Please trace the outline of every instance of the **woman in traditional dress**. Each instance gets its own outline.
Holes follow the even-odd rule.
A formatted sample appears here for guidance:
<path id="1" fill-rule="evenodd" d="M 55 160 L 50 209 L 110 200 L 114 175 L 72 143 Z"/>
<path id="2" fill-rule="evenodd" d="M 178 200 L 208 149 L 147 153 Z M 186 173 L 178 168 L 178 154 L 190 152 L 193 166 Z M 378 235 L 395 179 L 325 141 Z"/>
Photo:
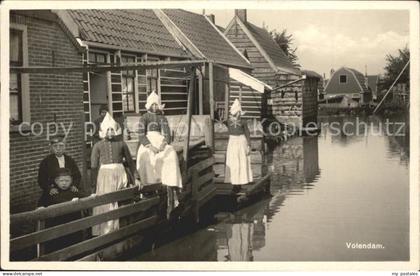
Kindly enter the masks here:
<path id="1" fill-rule="evenodd" d="M 250 154 L 250 135 L 246 120 L 242 119 L 241 117 L 244 113 L 242 110 L 241 105 L 238 99 L 235 100 L 230 109 L 230 117 L 227 122 L 229 137 L 226 156 L 225 177 L 225 183 L 231 183 L 233 186 L 234 192 L 240 192 L 241 186 L 249 183 L 253 181 Z"/>
<path id="2" fill-rule="evenodd" d="M 169 144 L 171 141 L 171 134 L 167 119 L 162 113 L 163 107 L 160 103 L 159 96 L 153 91 L 148 97 L 145 105 L 147 112 L 141 116 L 139 123 L 139 145 L 137 155 L 137 168 L 142 184 L 146 186 L 148 185 L 161 183 L 167 187 L 168 195 L 168 216 L 173 208 L 178 206 L 178 199 L 177 194 L 182 187 L 182 180 L 177 153 L 173 147 Z"/>
<path id="3" fill-rule="evenodd" d="M 139 178 L 135 165 L 128 148 L 127 144 L 119 139 L 115 139 L 116 136 L 121 134 L 121 129 L 118 123 L 107 112 L 100 126 L 99 136 L 102 140 L 95 144 L 92 150 L 91 159 L 91 167 L 93 172 L 99 169 L 96 180 L 96 195 L 99 195 L 116 191 L 124 188 L 127 186 L 128 182 L 127 174 L 123 165 L 123 158 L 127 162 L 128 166 L 135 178 L 136 185 L 140 185 Z M 92 228 L 92 233 L 94 236 L 101 235 L 117 230 L 119 227 L 119 220 L 112 220 L 107 222 L 97 225 Z M 114 209 L 118 208 L 118 203 L 116 202 L 92 208 L 93 210 L 93 215 L 104 213 Z"/>

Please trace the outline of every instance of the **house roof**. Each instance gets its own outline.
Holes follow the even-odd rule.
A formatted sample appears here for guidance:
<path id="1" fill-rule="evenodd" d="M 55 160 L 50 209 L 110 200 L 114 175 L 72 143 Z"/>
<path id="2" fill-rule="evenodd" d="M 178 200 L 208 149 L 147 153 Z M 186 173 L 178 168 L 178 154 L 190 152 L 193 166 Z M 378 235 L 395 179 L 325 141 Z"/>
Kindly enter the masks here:
<path id="1" fill-rule="evenodd" d="M 369 91 L 365 84 L 365 79 L 364 75 L 360 72 L 352 68 L 349 68 L 345 67 L 346 70 L 352 72 L 354 75 L 356 80 L 360 86 L 362 88 L 363 92 L 369 92 Z"/>
<path id="2" fill-rule="evenodd" d="M 72 43 L 76 48 L 79 52 L 84 52 L 85 50 L 79 43 L 75 37 L 73 36 L 72 31 L 66 23 L 59 10 L 11 10 L 11 14 L 18 14 L 22 15 L 36 18 L 49 21 L 56 22 L 68 37 Z"/>
<path id="3" fill-rule="evenodd" d="M 297 69 L 295 67 L 284 52 L 276 42 L 272 38 L 268 31 L 266 29 L 258 27 L 250 22 L 242 22 L 237 16 L 236 19 L 237 20 L 244 25 L 253 37 L 260 48 L 266 53 L 270 64 L 270 62 L 276 66 L 278 70 L 289 72 L 295 74 L 300 75 L 300 71 Z"/>
<path id="4" fill-rule="evenodd" d="M 97 10 L 93 9 L 87 10 L 68 10 L 70 15 L 79 27 L 81 39 L 89 43 L 90 42 L 106 45 L 116 46 L 122 49 L 159 55 L 178 57 L 187 57 L 187 54 L 165 27 L 152 10 L 148 9 L 122 10 L 108 9 Z"/>
<path id="5" fill-rule="evenodd" d="M 302 73 L 308 77 L 315 78 L 319 78 L 317 79 L 322 80 L 322 76 L 314 71 L 310 70 L 301 70 Z"/>
<path id="6" fill-rule="evenodd" d="M 352 68 L 345 67 L 341 67 L 333 73 L 333 75 L 328 81 L 325 87 L 325 91 L 328 88 L 332 80 L 334 79 L 333 76 L 343 69 L 350 73 L 354 78 L 359 87 L 364 93 L 369 92 L 368 87 L 366 87 L 365 83 L 365 79 L 364 75 L 360 72 Z"/>
<path id="7" fill-rule="evenodd" d="M 225 65 L 243 68 L 251 68 L 251 65 L 214 24 L 203 15 L 178 9 L 165 9 L 163 11 L 176 26 L 188 39 L 204 56 L 207 59 Z"/>

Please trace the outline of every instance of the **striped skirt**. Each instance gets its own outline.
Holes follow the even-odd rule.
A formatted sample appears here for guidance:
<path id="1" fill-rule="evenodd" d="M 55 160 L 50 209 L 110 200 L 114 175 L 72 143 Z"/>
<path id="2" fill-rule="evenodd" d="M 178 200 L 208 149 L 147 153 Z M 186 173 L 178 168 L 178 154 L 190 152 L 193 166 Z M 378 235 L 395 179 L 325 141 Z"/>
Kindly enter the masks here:
<path id="1" fill-rule="evenodd" d="M 98 174 L 97 179 L 97 183 L 96 194 L 99 195 L 112 192 L 123 189 L 127 186 L 128 181 L 124 166 L 120 163 L 113 164 L 109 164 L 101 165 Z M 119 227 L 119 220 L 111 220 L 92 227 L 92 235 L 101 235 L 109 233 L 118 229 Z M 99 206 L 93 208 L 93 215 L 101 214 L 118 208 L 118 202 L 107 204 Z"/>

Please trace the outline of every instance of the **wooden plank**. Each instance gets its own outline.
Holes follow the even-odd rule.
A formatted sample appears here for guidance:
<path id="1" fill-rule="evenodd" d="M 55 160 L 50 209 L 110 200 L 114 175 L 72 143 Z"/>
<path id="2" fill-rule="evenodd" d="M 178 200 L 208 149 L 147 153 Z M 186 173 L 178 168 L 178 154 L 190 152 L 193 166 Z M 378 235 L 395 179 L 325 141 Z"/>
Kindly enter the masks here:
<path id="1" fill-rule="evenodd" d="M 183 61 L 170 61 L 148 62 L 142 62 L 135 64 L 116 65 L 112 64 L 106 64 L 102 65 L 94 64 L 86 64 L 82 66 L 74 66 L 52 67 L 44 66 L 14 67 L 10 67 L 10 73 L 31 73 L 54 74 L 66 74 L 72 72 L 117 72 L 129 70 L 157 69 L 168 68 L 186 67 L 204 64 L 205 60 L 195 60 L 193 61 L 185 60 Z"/>
<path id="2" fill-rule="evenodd" d="M 212 185 L 206 186 L 203 190 L 199 192 L 198 198 L 198 202 L 199 206 L 201 206 L 203 205 L 212 198 L 216 191 L 216 187 L 213 183 Z"/>
<path id="3" fill-rule="evenodd" d="M 209 89 L 210 107 L 210 111 L 211 125 L 210 123 L 211 129 L 210 133 L 211 135 L 211 140 L 212 142 L 211 149 L 214 150 L 214 111 L 215 107 L 214 94 L 214 76 L 213 63 L 211 62 L 208 63 L 209 69 Z"/>
<path id="4" fill-rule="evenodd" d="M 114 254 L 119 254 L 118 250 L 122 248 L 124 248 L 124 252 L 125 251 L 140 245 L 144 240 L 145 237 L 142 235 L 134 235 L 128 239 L 124 240 L 112 245 L 99 250 L 93 253 L 76 260 L 77 261 L 79 262 L 84 261 L 97 261 L 99 257 L 109 253 L 113 254 L 113 257 L 115 257 Z"/>
<path id="5" fill-rule="evenodd" d="M 186 137 L 184 141 L 183 153 L 184 161 L 188 164 L 189 153 L 189 149 L 190 137 L 191 128 L 193 101 L 193 96 L 195 85 L 195 69 L 193 69 L 191 73 L 191 79 L 189 85 L 188 99 L 187 108 L 187 130 Z M 186 169 L 187 171 L 187 166 Z"/>
<path id="6" fill-rule="evenodd" d="M 201 186 L 205 184 L 214 178 L 214 171 L 212 171 L 204 175 L 199 177 L 198 179 L 194 180 L 193 184 L 197 186 L 200 191 Z"/>
<path id="7" fill-rule="evenodd" d="M 257 181 L 256 181 L 254 185 L 250 186 L 252 187 L 246 191 L 246 196 L 248 196 L 254 193 L 263 188 L 271 178 L 271 174 L 268 174 L 264 176 Z"/>
<path id="8" fill-rule="evenodd" d="M 65 224 L 59 225 L 36 232 L 25 235 L 11 240 L 10 245 L 11 251 L 19 250 L 30 246 L 36 244 L 57 238 L 68 234 L 73 233 L 104 222 L 133 214 L 139 212 L 144 211 L 159 203 L 159 197 L 148 199 L 132 204 L 130 204 L 108 212 L 97 215 L 84 218 L 70 222 Z"/>
<path id="9" fill-rule="evenodd" d="M 154 216 L 142 220 L 125 227 L 119 229 L 119 230 L 100 236 L 87 240 L 77 244 L 73 245 L 61 250 L 39 257 L 41 258 L 34 259 L 34 261 L 42 261 L 53 260 L 57 261 L 62 260 L 66 260 L 94 249 L 128 237 L 139 232 L 140 231 L 152 226 L 159 220 L 158 216 Z"/>
<path id="10" fill-rule="evenodd" d="M 190 167 L 188 171 L 188 175 L 193 175 L 191 174 L 195 171 L 198 172 L 203 170 L 213 165 L 214 163 L 214 158 L 212 155 L 211 157 L 205 160 L 201 161 L 198 163 Z"/>
<path id="11" fill-rule="evenodd" d="M 215 163 L 216 164 L 220 163 L 221 164 L 225 164 L 226 160 L 226 151 L 220 152 L 220 151 L 216 153 L 214 153 Z"/>
<path id="12" fill-rule="evenodd" d="M 142 193 L 153 192 L 151 191 L 161 190 L 163 189 L 163 185 L 160 183 L 155 183 L 157 184 L 144 185 L 141 190 L 140 192 Z"/>
<path id="13" fill-rule="evenodd" d="M 89 197 L 81 198 L 76 201 L 71 201 L 63 203 L 52 205 L 46 208 L 37 209 L 37 210 L 19 213 L 15 214 L 10 217 L 10 223 L 15 224 L 34 221 L 43 220 L 53 217 L 86 209 L 105 204 L 119 201 L 126 200 L 133 198 L 138 192 L 138 187 L 134 187 L 94 197 Z"/>
<path id="14" fill-rule="evenodd" d="M 203 111 L 204 106 L 203 105 L 203 74 L 206 72 L 199 72 L 198 77 L 198 82 L 199 80 L 198 86 L 199 92 L 198 90 L 199 102 L 199 115 L 203 115 L 204 112 Z"/>
<path id="15" fill-rule="evenodd" d="M 216 175 L 220 176 L 224 176 L 225 172 L 225 165 L 224 163 L 222 164 L 215 164 L 213 165 L 213 169 Z"/>

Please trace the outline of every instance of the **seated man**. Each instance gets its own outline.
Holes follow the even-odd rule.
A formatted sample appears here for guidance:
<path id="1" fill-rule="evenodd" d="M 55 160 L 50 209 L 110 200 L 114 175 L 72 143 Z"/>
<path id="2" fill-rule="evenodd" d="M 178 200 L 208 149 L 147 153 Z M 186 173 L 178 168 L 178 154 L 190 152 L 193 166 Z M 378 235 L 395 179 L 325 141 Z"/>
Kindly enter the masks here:
<path id="1" fill-rule="evenodd" d="M 69 156 L 65 152 L 66 147 L 65 142 L 64 136 L 56 136 L 51 138 L 50 142 L 51 146 L 51 153 L 41 161 L 39 168 L 38 175 L 38 183 L 42 191 L 42 195 L 38 203 L 38 206 L 46 206 L 46 200 L 48 196 L 54 195 L 58 193 L 58 190 L 54 180 L 54 173 L 60 168 L 66 168 L 69 170 L 72 177 L 72 184 L 70 188 L 72 192 L 77 192 L 80 188 L 81 175 L 78 167 L 75 161 Z"/>

